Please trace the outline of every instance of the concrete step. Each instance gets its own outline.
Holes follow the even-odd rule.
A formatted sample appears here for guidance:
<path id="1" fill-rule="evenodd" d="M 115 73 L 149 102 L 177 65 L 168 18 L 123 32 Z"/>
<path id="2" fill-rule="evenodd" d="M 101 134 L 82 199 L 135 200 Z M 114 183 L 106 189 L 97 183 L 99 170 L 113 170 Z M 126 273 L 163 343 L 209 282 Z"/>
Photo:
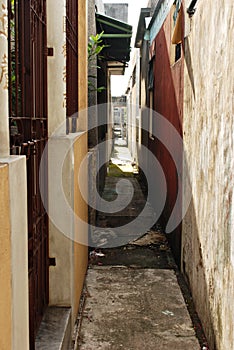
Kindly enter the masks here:
<path id="1" fill-rule="evenodd" d="M 36 338 L 35 347 L 36 350 L 69 350 L 71 347 L 71 308 L 65 307 L 58 307 L 54 306 L 52 307 L 48 307 L 46 311 L 41 324 Z"/>

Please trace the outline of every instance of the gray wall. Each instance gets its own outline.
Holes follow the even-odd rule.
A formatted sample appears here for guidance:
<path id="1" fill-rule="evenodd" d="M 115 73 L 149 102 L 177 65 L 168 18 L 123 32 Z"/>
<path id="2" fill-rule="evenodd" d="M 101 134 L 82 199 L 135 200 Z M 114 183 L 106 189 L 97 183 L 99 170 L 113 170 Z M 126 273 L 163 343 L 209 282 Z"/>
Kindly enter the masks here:
<path id="1" fill-rule="evenodd" d="M 104 4 L 105 10 L 106 15 L 112 17 L 116 19 L 127 23 L 128 21 L 128 4 Z"/>

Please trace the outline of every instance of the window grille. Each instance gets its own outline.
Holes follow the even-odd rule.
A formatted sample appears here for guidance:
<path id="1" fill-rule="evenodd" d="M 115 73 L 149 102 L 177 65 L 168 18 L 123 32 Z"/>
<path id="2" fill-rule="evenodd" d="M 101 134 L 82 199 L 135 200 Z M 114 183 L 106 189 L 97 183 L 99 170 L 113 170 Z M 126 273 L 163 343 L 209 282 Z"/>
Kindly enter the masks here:
<path id="1" fill-rule="evenodd" d="M 72 132 L 76 132 L 77 125 L 78 107 L 78 0 L 67 0 L 66 5 L 66 96 L 67 122 L 67 133 Z M 68 123 L 70 119 L 71 123 Z"/>
<path id="2" fill-rule="evenodd" d="M 29 295 L 30 349 L 34 349 L 35 336 L 40 324 L 45 309 L 48 303 L 48 218 L 41 199 L 39 184 L 39 170 L 41 158 L 47 141 L 47 84 L 46 17 L 46 0 L 8 0 L 8 43 L 9 101 L 9 116 L 10 146 L 11 154 L 26 155 L 27 163 L 27 184 L 28 206 L 28 261 Z M 44 175 L 45 192 L 47 192 L 47 173 L 45 168 Z"/>

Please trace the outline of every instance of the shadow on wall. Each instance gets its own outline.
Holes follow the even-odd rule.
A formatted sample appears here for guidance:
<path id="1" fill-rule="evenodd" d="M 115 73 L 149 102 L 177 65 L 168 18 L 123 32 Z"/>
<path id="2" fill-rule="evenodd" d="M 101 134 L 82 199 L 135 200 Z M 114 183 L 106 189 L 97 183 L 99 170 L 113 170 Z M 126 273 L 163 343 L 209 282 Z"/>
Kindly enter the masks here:
<path id="1" fill-rule="evenodd" d="M 209 343 L 209 350 L 216 350 L 215 332 L 210 305 L 210 298 L 212 298 L 212 292 L 213 284 L 208 284 L 205 273 L 201 244 L 194 205 L 194 200 L 192 196 L 190 204 L 182 224 L 182 246 L 181 269 L 190 288 L 197 313 L 202 323 L 205 334 Z M 184 171 L 188 176 L 188 169 L 186 155 L 184 155 Z M 190 187 L 190 179 L 187 179 L 188 183 L 186 184 Z"/>
<path id="2" fill-rule="evenodd" d="M 168 41 L 170 44 L 170 27 L 168 24 L 162 27 L 155 40 L 156 54 L 154 72 L 155 87 L 154 92 L 154 110 L 166 118 L 175 128 L 182 139 L 183 93 L 183 56 L 173 65 L 171 65 L 170 54 L 168 47 Z M 167 145 L 163 145 L 158 139 L 149 140 L 149 148 L 157 158 L 160 163 L 165 175 L 167 184 L 167 196 L 165 206 L 160 220 L 163 227 L 165 227 L 171 215 L 173 209 L 175 205 L 178 193 L 178 184 L 182 179 L 182 168 L 183 150 L 176 140 L 173 140 L 173 136 L 167 128 L 163 127 L 159 130 L 160 126 L 153 123 L 153 129 L 162 135 L 163 139 L 167 141 Z M 174 254 L 178 266 L 180 266 L 181 256 L 181 224 L 173 232 L 168 235 L 168 239 Z M 167 148 L 168 145 L 176 152 L 177 159 L 176 163 L 180 165 L 177 170 L 174 161 Z M 177 214 L 181 218 L 182 202 Z M 157 201 L 156 195 L 155 193 L 155 201 Z"/>
<path id="3" fill-rule="evenodd" d="M 189 43 L 189 40 L 187 36 L 184 41 L 184 55 L 186 64 L 189 77 L 193 93 L 194 97 L 195 100 L 196 98 L 195 86 L 194 79 L 193 66 L 192 62 L 191 51 Z"/>

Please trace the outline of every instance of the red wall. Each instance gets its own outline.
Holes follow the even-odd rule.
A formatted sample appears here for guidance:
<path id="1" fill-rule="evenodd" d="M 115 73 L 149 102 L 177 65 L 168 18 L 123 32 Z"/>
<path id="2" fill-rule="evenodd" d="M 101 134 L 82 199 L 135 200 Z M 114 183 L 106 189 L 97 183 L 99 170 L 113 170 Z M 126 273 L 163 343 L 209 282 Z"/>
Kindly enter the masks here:
<path id="1" fill-rule="evenodd" d="M 169 15 L 163 26 L 155 39 L 155 59 L 154 74 L 155 78 L 154 85 L 154 110 L 164 116 L 167 120 L 171 122 L 182 137 L 183 96 L 183 68 L 184 64 L 183 53 L 183 48 L 182 51 L 181 58 L 171 66 L 170 59 L 171 35 L 171 19 Z M 182 177 L 182 166 L 178 175 L 174 162 L 170 154 L 164 145 L 159 140 L 155 139 L 156 140 L 149 140 L 149 148 L 156 156 L 164 170 L 167 183 L 167 198 L 164 210 L 161 218 L 164 225 L 167 223 L 175 204 L 177 196 L 178 184 L 178 176 Z M 176 256 L 177 263 L 180 263 L 181 238 L 181 226 L 174 230 L 172 234 L 168 235 L 172 248 Z M 173 140 L 167 128 L 163 128 L 160 132 L 173 146 Z M 178 156 L 182 159 L 182 149 L 175 149 Z M 157 124 L 153 126 L 157 129 Z"/>

